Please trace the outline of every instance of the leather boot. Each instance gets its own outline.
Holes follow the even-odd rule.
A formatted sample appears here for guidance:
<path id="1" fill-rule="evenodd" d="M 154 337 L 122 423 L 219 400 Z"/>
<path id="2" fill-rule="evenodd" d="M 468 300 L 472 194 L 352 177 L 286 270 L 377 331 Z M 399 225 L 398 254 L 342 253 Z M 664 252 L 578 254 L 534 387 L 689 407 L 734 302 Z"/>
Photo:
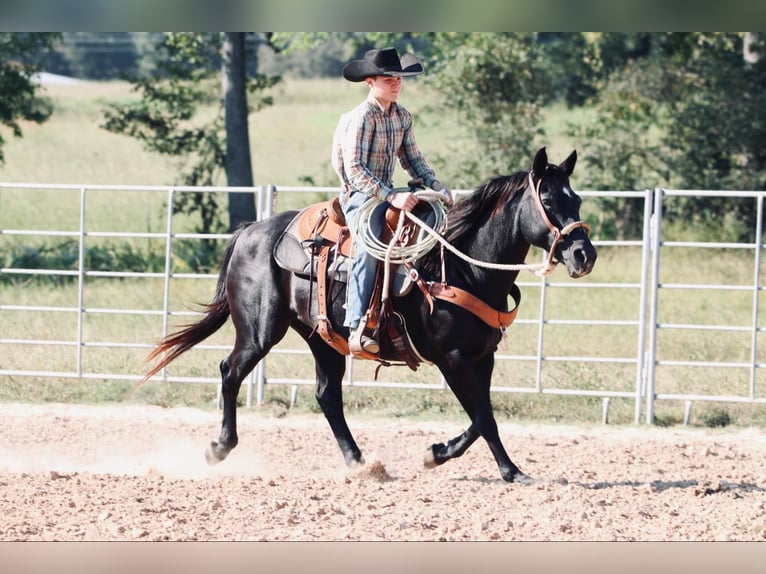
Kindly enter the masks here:
<path id="1" fill-rule="evenodd" d="M 380 349 L 378 343 L 375 339 L 364 334 L 365 323 L 363 320 L 359 326 L 351 332 L 348 342 L 349 344 L 349 350 L 353 353 L 357 353 L 363 350 L 371 354 L 378 354 Z"/>

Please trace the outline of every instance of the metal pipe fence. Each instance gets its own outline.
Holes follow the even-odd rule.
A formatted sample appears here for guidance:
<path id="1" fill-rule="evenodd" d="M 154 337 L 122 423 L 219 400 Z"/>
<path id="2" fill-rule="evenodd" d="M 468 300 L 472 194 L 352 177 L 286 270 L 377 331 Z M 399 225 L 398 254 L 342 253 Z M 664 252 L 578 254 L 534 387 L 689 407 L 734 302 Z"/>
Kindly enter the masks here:
<path id="1" fill-rule="evenodd" d="M 581 196 L 628 199 L 643 206 L 641 236 L 625 241 L 594 240 L 601 256 L 591 276 L 575 281 L 564 278 L 560 270 L 545 278 L 519 276 L 524 297 L 519 315 L 498 351 L 492 392 L 601 398 L 605 422 L 612 398 L 633 402 L 634 422 L 654 423 L 657 400 L 685 401 L 687 418 L 692 401 L 765 403 L 766 397 L 758 389 L 758 371 L 766 365 L 758 346 L 761 327 L 759 299 L 764 287 L 760 281 L 763 192 L 706 192 L 657 189 L 637 192 L 581 191 Z M 192 319 L 197 312 L 189 308 L 191 295 L 205 302 L 213 290 L 218 270 L 196 274 L 179 263 L 183 243 L 228 239 L 229 235 L 187 232 L 188 222 L 171 208 L 177 195 L 191 193 L 251 192 L 255 195 L 258 219 L 271 216 L 279 199 L 298 194 L 335 194 L 338 188 L 261 186 L 252 188 L 65 185 L 0 183 L 0 256 L 7 254 L 0 262 L 0 377 L 38 377 L 138 381 L 145 367 L 141 359 L 177 322 Z M 671 242 L 662 240 L 663 205 L 675 198 L 721 194 L 756 201 L 758 222 L 752 243 L 710 242 Z M 752 251 L 753 270 L 749 282 L 710 283 L 702 257 L 699 282 L 663 281 L 672 264 L 661 265 L 661 255 L 670 250 L 689 252 L 694 249 L 721 253 Z M 301 340 L 288 338 L 254 369 L 246 382 L 246 405 L 263 402 L 266 385 L 314 385 L 313 372 L 309 352 Z M 750 304 L 745 321 L 727 325 L 725 317 L 736 316 L 722 303 L 716 325 L 696 319 L 697 312 L 664 305 L 665 293 L 693 293 L 703 290 L 748 294 Z M 394 366 L 386 377 L 376 377 L 370 363 L 349 358 L 345 385 L 430 390 L 447 388 L 438 371 L 425 365 L 416 373 Z M 197 358 L 164 369 L 153 380 L 172 382 L 218 384 L 217 363 L 231 348 L 231 332 L 225 332 L 189 352 Z M 92 248 L 112 249 L 115 241 L 125 246 L 145 242 L 162 261 L 161 271 L 94 268 L 87 260 Z M 679 346 L 666 344 L 665 335 L 692 332 L 747 336 L 746 345 L 730 344 L 735 358 L 705 355 L 705 345 L 690 345 L 688 356 L 670 357 L 665 351 Z M 683 381 L 694 377 L 687 369 L 747 372 L 740 392 L 686 392 Z M 65 240 L 74 244 L 67 264 L 33 264 L 36 247 Z M 23 287 L 35 277 L 59 285 L 48 289 Z M 63 216 L 46 215 L 43 203 L 53 201 Z M 146 222 L 138 222 L 128 214 L 147 212 Z M 28 249 L 28 258 L 7 255 Z M 116 287 L 104 288 L 100 281 L 116 281 Z M 688 317 L 686 322 L 673 320 L 672 314 Z M 42 202 L 38 216 L 34 200 Z"/>
<path id="2" fill-rule="evenodd" d="M 649 336 L 646 361 L 646 423 L 653 424 L 655 417 L 655 402 L 661 400 L 685 401 L 684 423 L 688 422 L 691 403 L 699 401 L 766 404 L 766 393 L 757 389 L 758 370 L 766 366 L 758 335 L 764 331 L 759 302 L 765 288 L 762 282 L 761 259 L 763 244 L 763 203 L 766 192 L 751 191 L 669 190 L 659 188 L 654 191 L 651 233 L 652 273 L 649 298 Z M 663 210 L 675 201 L 696 197 L 738 198 L 755 202 L 755 224 L 751 242 L 715 241 L 667 241 L 662 239 Z M 661 260 L 662 254 L 673 250 L 686 252 L 696 263 L 696 274 L 688 281 L 666 280 Z M 675 311 L 676 321 L 668 319 L 670 313 L 662 314 L 663 305 L 674 306 L 681 296 L 692 302 L 696 294 L 703 291 L 720 293 L 716 307 L 703 309 L 687 305 L 688 314 Z M 714 265 L 742 252 L 750 252 L 752 265 L 750 278 L 738 278 L 736 272 L 726 269 L 714 274 Z M 708 392 L 683 392 L 684 383 L 696 379 L 702 372 L 709 376 L 714 369 L 717 376 Z M 685 339 L 685 356 L 669 357 L 659 339 L 664 334 Z M 720 351 L 704 353 L 706 341 L 715 340 L 719 348 L 728 337 L 730 349 L 727 356 L 716 356 Z M 740 389 L 740 393 L 732 392 L 732 387 Z M 748 297 L 736 298 L 740 292 Z"/>

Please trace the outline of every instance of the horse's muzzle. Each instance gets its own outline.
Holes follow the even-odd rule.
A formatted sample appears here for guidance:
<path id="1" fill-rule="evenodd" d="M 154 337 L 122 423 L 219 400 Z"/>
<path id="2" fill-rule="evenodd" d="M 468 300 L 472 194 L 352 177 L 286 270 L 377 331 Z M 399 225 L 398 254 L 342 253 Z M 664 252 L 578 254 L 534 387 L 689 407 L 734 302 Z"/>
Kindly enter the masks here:
<path id="1" fill-rule="evenodd" d="M 568 275 L 572 278 L 578 278 L 589 274 L 592 270 L 595 264 L 597 257 L 597 252 L 590 240 L 586 239 L 573 241 L 568 245 L 561 249 L 562 256 L 560 260 L 566 267 Z"/>

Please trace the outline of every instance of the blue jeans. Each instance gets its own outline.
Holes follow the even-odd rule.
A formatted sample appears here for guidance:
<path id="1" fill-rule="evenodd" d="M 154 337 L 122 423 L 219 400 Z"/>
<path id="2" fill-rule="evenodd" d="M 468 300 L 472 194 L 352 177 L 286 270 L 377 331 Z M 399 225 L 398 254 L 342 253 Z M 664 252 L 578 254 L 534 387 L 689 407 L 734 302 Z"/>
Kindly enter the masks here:
<path id="1" fill-rule="evenodd" d="M 346 311 L 344 325 L 353 330 L 359 325 L 362 316 L 367 311 L 375 284 L 375 277 L 378 261 L 367 252 L 363 243 L 359 241 L 356 232 L 359 209 L 370 198 L 362 192 L 354 192 L 347 200 L 342 208 L 350 231 L 355 253 L 350 262 L 348 277 Z M 384 202 L 374 213 L 372 219 L 377 222 L 383 215 L 388 204 Z M 378 232 L 380 223 L 374 227 Z"/>

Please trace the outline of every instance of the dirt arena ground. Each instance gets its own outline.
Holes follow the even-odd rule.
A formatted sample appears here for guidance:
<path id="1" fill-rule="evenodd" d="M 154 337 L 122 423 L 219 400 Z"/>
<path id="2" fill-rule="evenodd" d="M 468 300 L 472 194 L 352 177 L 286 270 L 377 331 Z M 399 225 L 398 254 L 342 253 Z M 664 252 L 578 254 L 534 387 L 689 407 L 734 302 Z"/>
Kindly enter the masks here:
<path id="1" fill-rule="evenodd" d="M 246 540 L 355 541 L 608 541 L 615 540 L 666 541 L 766 540 L 766 434 L 757 428 L 740 432 L 678 429 L 501 425 L 501 435 L 515 463 L 540 481 L 532 487 L 503 483 L 485 443 L 479 441 L 461 458 L 429 471 L 421 463 L 427 445 L 457 436 L 464 428 L 455 423 L 428 423 L 349 417 L 349 423 L 368 461 L 363 468 L 347 469 L 323 417 L 270 416 L 241 408 L 239 420 L 240 444 L 223 464 L 208 468 L 203 455 L 207 443 L 218 436 L 220 414 L 214 411 L 136 406 L 20 405 L 0 404 L 0 505 L 0 541 Z"/>

